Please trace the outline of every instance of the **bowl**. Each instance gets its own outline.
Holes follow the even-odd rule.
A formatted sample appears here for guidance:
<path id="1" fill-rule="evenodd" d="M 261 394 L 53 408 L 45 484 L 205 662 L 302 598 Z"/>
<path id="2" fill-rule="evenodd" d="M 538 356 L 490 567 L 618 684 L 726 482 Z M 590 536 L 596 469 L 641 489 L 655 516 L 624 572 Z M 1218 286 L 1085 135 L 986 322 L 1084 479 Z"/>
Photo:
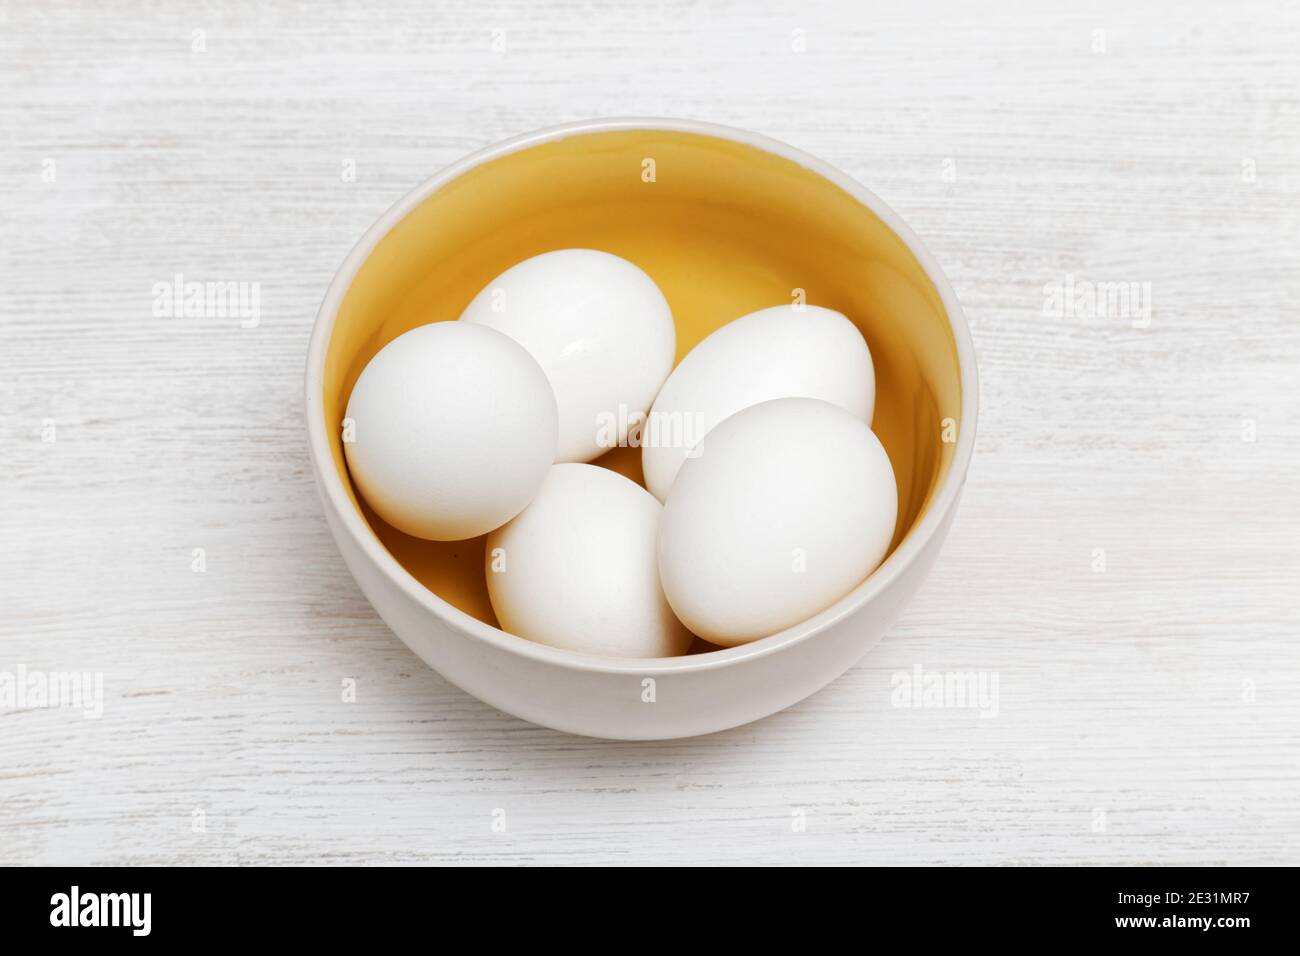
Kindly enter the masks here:
<path id="1" fill-rule="evenodd" d="M 976 372 L 968 327 L 947 279 L 901 219 L 858 182 L 812 156 L 758 134 L 688 120 L 608 119 L 567 125 L 526 134 L 480 150 L 435 175 L 388 210 L 351 251 L 328 289 L 314 327 L 306 369 L 306 414 L 312 463 L 329 528 L 353 577 L 383 620 L 422 660 L 464 691 L 523 720 L 576 734 L 619 739 L 676 739 L 735 727 L 784 709 L 825 686 L 857 661 L 885 632 L 927 575 L 952 522 L 974 443 L 977 399 Z M 700 338 L 738 316 L 772 304 L 806 302 L 842 311 L 865 333 L 876 366 L 877 396 L 873 427 L 891 457 L 898 483 L 898 530 L 881 567 L 839 602 L 800 624 L 743 646 L 723 650 L 699 642 L 686 657 L 625 660 L 577 653 L 531 642 L 499 630 L 486 594 L 483 538 L 443 544 L 411 538 L 386 525 L 363 503 L 348 476 L 343 450 L 343 417 L 350 391 L 366 362 L 387 342 L 421 323 L 454 320 L 477 292 L 508 266 L 542 252 L 570 246 L 600 249 L 625 257 L 646 271 L 665 292 L 677 324 L 679 360 Z M 614 449 L 596 462 L 640 480 L 638 449 Z"/>

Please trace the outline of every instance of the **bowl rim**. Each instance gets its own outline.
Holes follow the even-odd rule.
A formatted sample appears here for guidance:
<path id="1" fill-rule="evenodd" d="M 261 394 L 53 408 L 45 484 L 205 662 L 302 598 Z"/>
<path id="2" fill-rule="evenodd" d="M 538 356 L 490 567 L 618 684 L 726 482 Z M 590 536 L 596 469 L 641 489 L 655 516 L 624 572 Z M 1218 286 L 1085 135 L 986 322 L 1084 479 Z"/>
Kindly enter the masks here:
<path id="1" fill-rule="evenodd" d="M 978 385 L 973 344 L 963 310 L 939 264 L 898 214 L 858 181 L 821 159 L 766 135 L 704 121 L 648 117 L 617 117 L 571 122 L 521 134 L 481 148 L 445 167 L 397 200 L 365 232 L 345 258 L 328 287 L 313 324 L 305 372 L 305 410 L 313 470 L 325 507 L 332 508 L 352 542 L 388 579 L 445 625 L 507 652 L 543 664 L 580 671 L 644 677 L 723 668 L 776 653 L 805 642 L 858 611 L 886 589 L 918 559 L 956 505 L 973 453 L 978 405 Z M 610 657 L 552 647 L 505 632 L 464 612 L 424 586 L 390 554 L 350 500 L 333 460 L 323 414 L 324 363 L 339 307 L 360 268 L 382 239 L 409 213 L 432 194 L 479 165 L 531 147 L 579 135 L 638 130 L 697 134 L 748 146 L 794 162 L 834 184 L 872 211 L 907 247 L 935 287 L 947 314 L 957 352 L 961 393 L 961 418 L 952 464 L 925 513 L 883 563 L 859 585 L 828 608 L 789 628 L 749 643 L 694 655 L 646 659 Z"/>

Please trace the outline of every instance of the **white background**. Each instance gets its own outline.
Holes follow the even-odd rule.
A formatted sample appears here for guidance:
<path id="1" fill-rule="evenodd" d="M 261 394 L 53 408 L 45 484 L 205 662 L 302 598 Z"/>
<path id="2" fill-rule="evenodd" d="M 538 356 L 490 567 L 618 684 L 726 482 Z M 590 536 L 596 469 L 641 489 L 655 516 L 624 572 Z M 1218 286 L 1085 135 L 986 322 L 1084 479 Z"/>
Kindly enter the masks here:
<path id="1" fill-rule="evenodd" d="M 1271 863 L 1300 862 L 1300 664 L 1298 657 L 1300 401 L 1300 18 L 1293 4 L 1110 3 L 997 5 L 742 3 L 60 4 L 0 4 L 0 435 L 0 669 L 102 671 L 103 718 L 71 709 L 0 707 L 0 861 L 9 863 L 462 862 Z M 693 741 L 633 745 L 584 740 L 530 726 L 469 698 L 423 666 L 379 621 L 348 575 L 327 532 L 308 467 L 300 381 L 314 311 L 347 249 L 392 201 L 449 162 L 503 137 L 566 120 L 621 114 L 686 116 L 755 129 L 817 154 L 859 178 L 906 218 L 947 271 L 972 323 L 982 385 L 979 439 L 962 507 L 932 578 L 885 640 L 845 677 L 804 703 L 755 725 Z M 152 286 L 174 277 L 260 282 L 262 321 L 154 318 Z M 999 680 L 998 714 L 891 706 L 891 680 L 920 666 L 927 672 L 980 671 Z M 1122 316 L 1046 316 L 1044 288 L 1067 278 L 1151 283 L 1150 328 Z M 341 703 L 343 679 L 357 680 L 357 702 Z"/>

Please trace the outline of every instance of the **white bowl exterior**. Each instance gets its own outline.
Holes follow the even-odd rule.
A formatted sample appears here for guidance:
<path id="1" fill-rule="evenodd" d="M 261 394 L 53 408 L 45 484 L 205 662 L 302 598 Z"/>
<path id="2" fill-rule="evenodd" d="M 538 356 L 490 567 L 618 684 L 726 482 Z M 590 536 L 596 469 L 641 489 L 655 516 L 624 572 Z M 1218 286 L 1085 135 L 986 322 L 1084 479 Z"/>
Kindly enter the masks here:
<path id="1" fill-rule="evenodd" d="M 602 673 L 575 666 L 559 652 L 554 660 L 521 655 L 512 648 L 482 641 L 478 636 L 430 614 L 427 608 L 374 563 L 342 528 L 338 516 L 327 510 L 328 523 L 350 571 L 381 618 L 425 663 L 461 689 L 496 708 L 536 724 L 579 735 L 622 740 L 653 740 L 697 736 L 740 726 L 792 706 L 840 676 L 878 642 L 925 579 L 945 539 L 953 514 L 949 514 L 918 557 L 883 592 L 806 640 L 788 644 L 768 654 L 740 658 L 723 667 L 678 668 L 664 673 L 656 661 Z M 644 701 L 646 679 L 654 680 L 654 702 Z"/>
<path id="2" fill-rule="evenodd" d="M 941 271 L 899 217 L 861 185 L 823 162 L 767 137 L 712 124 L 662 119 L 614 119 L 573 124 L 528 134 L 485 149 L 447 168 L 399 201 L 364 236 L 341 267 L 324 300 L 314 328 L 306 373 L 306 408 L 312 462 L 329 527 L 352 575 L 383 620 L 423 661 L 461 689 L 499 709 L 533 723 L 576 734 L 612 739 L 647 740 L 694 736 L 732 728 L 780 711 L 824 687 L 860 659 L 884 634 L 929 573 L 952 523 L 974 443 L 977 397 L 973 349 L 959 304 Z M 491 627 L 449 605 L 418 582 L 387 552 L 352 504 L 334 466 L 322 408 L 324 358 L 339 303 L 362 263 L 391 227 L 437 189 L 481 163 L 539 143 L 586 133 L 638 129 L 673 130 L 738 141 L 792 160 L 839 185 L 879 216 L 912 251 L 938 290 L 953 329 L 961 373 L 962 411 L 955 457 L 926 512 L 885 562 L 859 587 L 821 614 L 780 634 L 737 647 L 694 656 L 642 661 L 596 657 L 538 645 Z M 653 680 L 653 702 L 646 702 L 646 680 Z"/>

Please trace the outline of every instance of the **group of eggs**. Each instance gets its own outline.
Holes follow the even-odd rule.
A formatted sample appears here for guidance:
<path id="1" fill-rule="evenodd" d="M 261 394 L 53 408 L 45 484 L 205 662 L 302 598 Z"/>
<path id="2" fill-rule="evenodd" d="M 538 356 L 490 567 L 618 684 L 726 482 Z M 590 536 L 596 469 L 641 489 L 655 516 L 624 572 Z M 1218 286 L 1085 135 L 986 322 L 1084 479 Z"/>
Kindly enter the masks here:
<path id="1" fill-rule="evenodd" d="M 858 329 L 839 312 L 811 305 L 775 305 L 730 321 L 696 345 L 674 369 L 676 331 L 668 302 L 650 276 L 623 258 L 591 249 L 565 249 L 526 259 L 487 284 L 456 321 L 419 326 L 386 344 L 363 369 L 349 398 L 344 448 L 351 476 L 367 502 L 389 525 L 417 537 L 448 542 L 487 534 L 485 568 L 490 601 L 503 630 L 540 643 L 602 655 L 645 658 L 683 655 L 695 634 L 717 645 L 734 646 L 777 632 L 823 611 L 865 579 L 884 558 L 894 533 L 898 495 L 890 459 L 871 429 L 876 380 L 870 352 Z M 616 446 L 640 446 L 645 486 L 591 461 Z"/>

